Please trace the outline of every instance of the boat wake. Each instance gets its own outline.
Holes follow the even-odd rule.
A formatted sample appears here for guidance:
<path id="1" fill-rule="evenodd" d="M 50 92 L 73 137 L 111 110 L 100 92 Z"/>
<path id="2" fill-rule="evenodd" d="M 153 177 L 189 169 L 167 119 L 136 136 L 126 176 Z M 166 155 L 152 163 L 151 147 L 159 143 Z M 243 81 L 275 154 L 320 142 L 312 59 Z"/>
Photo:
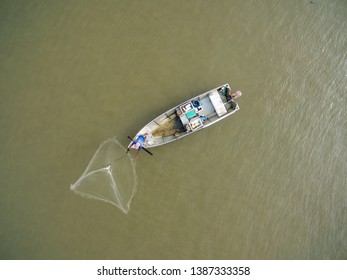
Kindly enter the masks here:
<path id="1" fill-rule="evenodd" d="M 86 169 L 79 179 L 69 187 L 73 192 L 86 198 L 90 198 L 99 200 L 110 203 L 118 208 L 125 213 L 128 213 L 131 201 L 135 194 L 138 181 L 135 166 L 136 168 L 136 161 L 129 153 L 125 154 L 126 149 L 114 137 L 102 143 L 90 161 Z"/>

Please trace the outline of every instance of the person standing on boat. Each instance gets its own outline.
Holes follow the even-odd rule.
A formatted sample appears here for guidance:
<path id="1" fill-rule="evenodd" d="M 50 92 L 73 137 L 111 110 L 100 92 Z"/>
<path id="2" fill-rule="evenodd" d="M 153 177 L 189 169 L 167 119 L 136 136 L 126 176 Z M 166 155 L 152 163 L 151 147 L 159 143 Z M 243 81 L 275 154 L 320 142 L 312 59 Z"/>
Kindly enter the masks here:
<path id="1" fill-rule="evenodd" d="M 138 159 L 139 152 L 140 152 L 145 141 L 146 135 L 146 134 L 144 135 L 140 135 L 135 139 L 137 140 L 132 141 L 129 145 L 127 150 L 126 153 L 128 153 L 131 147 L 132 148 L 137 149 L 136 159 L 137 157 Z"/>

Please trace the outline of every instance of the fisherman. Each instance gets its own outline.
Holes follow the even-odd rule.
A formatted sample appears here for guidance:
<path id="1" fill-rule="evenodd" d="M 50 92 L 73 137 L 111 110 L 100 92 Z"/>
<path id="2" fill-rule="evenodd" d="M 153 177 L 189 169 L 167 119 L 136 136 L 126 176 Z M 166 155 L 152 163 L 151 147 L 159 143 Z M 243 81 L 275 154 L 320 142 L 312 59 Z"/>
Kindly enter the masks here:
<path id="1" fill-rule="evenodd" d="M 145 141 L 145 139 L 147 135 L 147 133 L 143 135 L 139 135 L 136 139 L 137 140 L 133 140 L 129 145 L 127 149 L 126 153 L 128 153 L 130 149 L 130 148 L 134 147 L 133 148 L 137 149 L 136 158 L 138 158 L 139 152 L 140 152 Z"/>

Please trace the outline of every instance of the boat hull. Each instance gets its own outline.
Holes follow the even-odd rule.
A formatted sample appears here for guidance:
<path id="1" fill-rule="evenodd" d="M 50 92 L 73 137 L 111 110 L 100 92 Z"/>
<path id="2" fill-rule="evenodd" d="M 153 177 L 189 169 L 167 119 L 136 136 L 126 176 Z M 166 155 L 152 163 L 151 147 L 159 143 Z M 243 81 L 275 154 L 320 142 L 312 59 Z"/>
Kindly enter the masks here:
<path id="1" fill-rule="evenodd" d="M 174 107 L 157 117 L 146 125 L 137 133 L 135 138 L 141 135 L 146 135 L 146 140 L 142 147 L 146 148 L 150 148 L 170 143 L 210 126 L 230 116 L 239 110 L 239 106 L 238 105 L 232 96 L 229 84 L 225 84 L 216 88 L 196 96 Z M 241 92 L 236 92 L 240 94 L 241 96 Z"/>

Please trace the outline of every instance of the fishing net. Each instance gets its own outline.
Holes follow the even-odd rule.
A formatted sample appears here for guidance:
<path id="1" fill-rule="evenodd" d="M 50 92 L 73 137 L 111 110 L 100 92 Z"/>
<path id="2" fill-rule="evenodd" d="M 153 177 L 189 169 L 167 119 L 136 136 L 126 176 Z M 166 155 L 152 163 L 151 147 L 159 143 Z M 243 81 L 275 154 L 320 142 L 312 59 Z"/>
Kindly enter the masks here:
<path id="1" fill-rule="evenodd" d="M 99 200 L 110 203 L 122 210 L 125 214 L 129 211 L 131 201 L 136 192 L 137 180 L 137 176 L 135 168 L 135 161 L 130 154 L 125 153 L 126 149 L 118 142 L 116 138 L 111 138 L 102 143 L 96 152 L 82 175 L 70 188 L 73 192 L 86 198 L 90 198 Z"/>

